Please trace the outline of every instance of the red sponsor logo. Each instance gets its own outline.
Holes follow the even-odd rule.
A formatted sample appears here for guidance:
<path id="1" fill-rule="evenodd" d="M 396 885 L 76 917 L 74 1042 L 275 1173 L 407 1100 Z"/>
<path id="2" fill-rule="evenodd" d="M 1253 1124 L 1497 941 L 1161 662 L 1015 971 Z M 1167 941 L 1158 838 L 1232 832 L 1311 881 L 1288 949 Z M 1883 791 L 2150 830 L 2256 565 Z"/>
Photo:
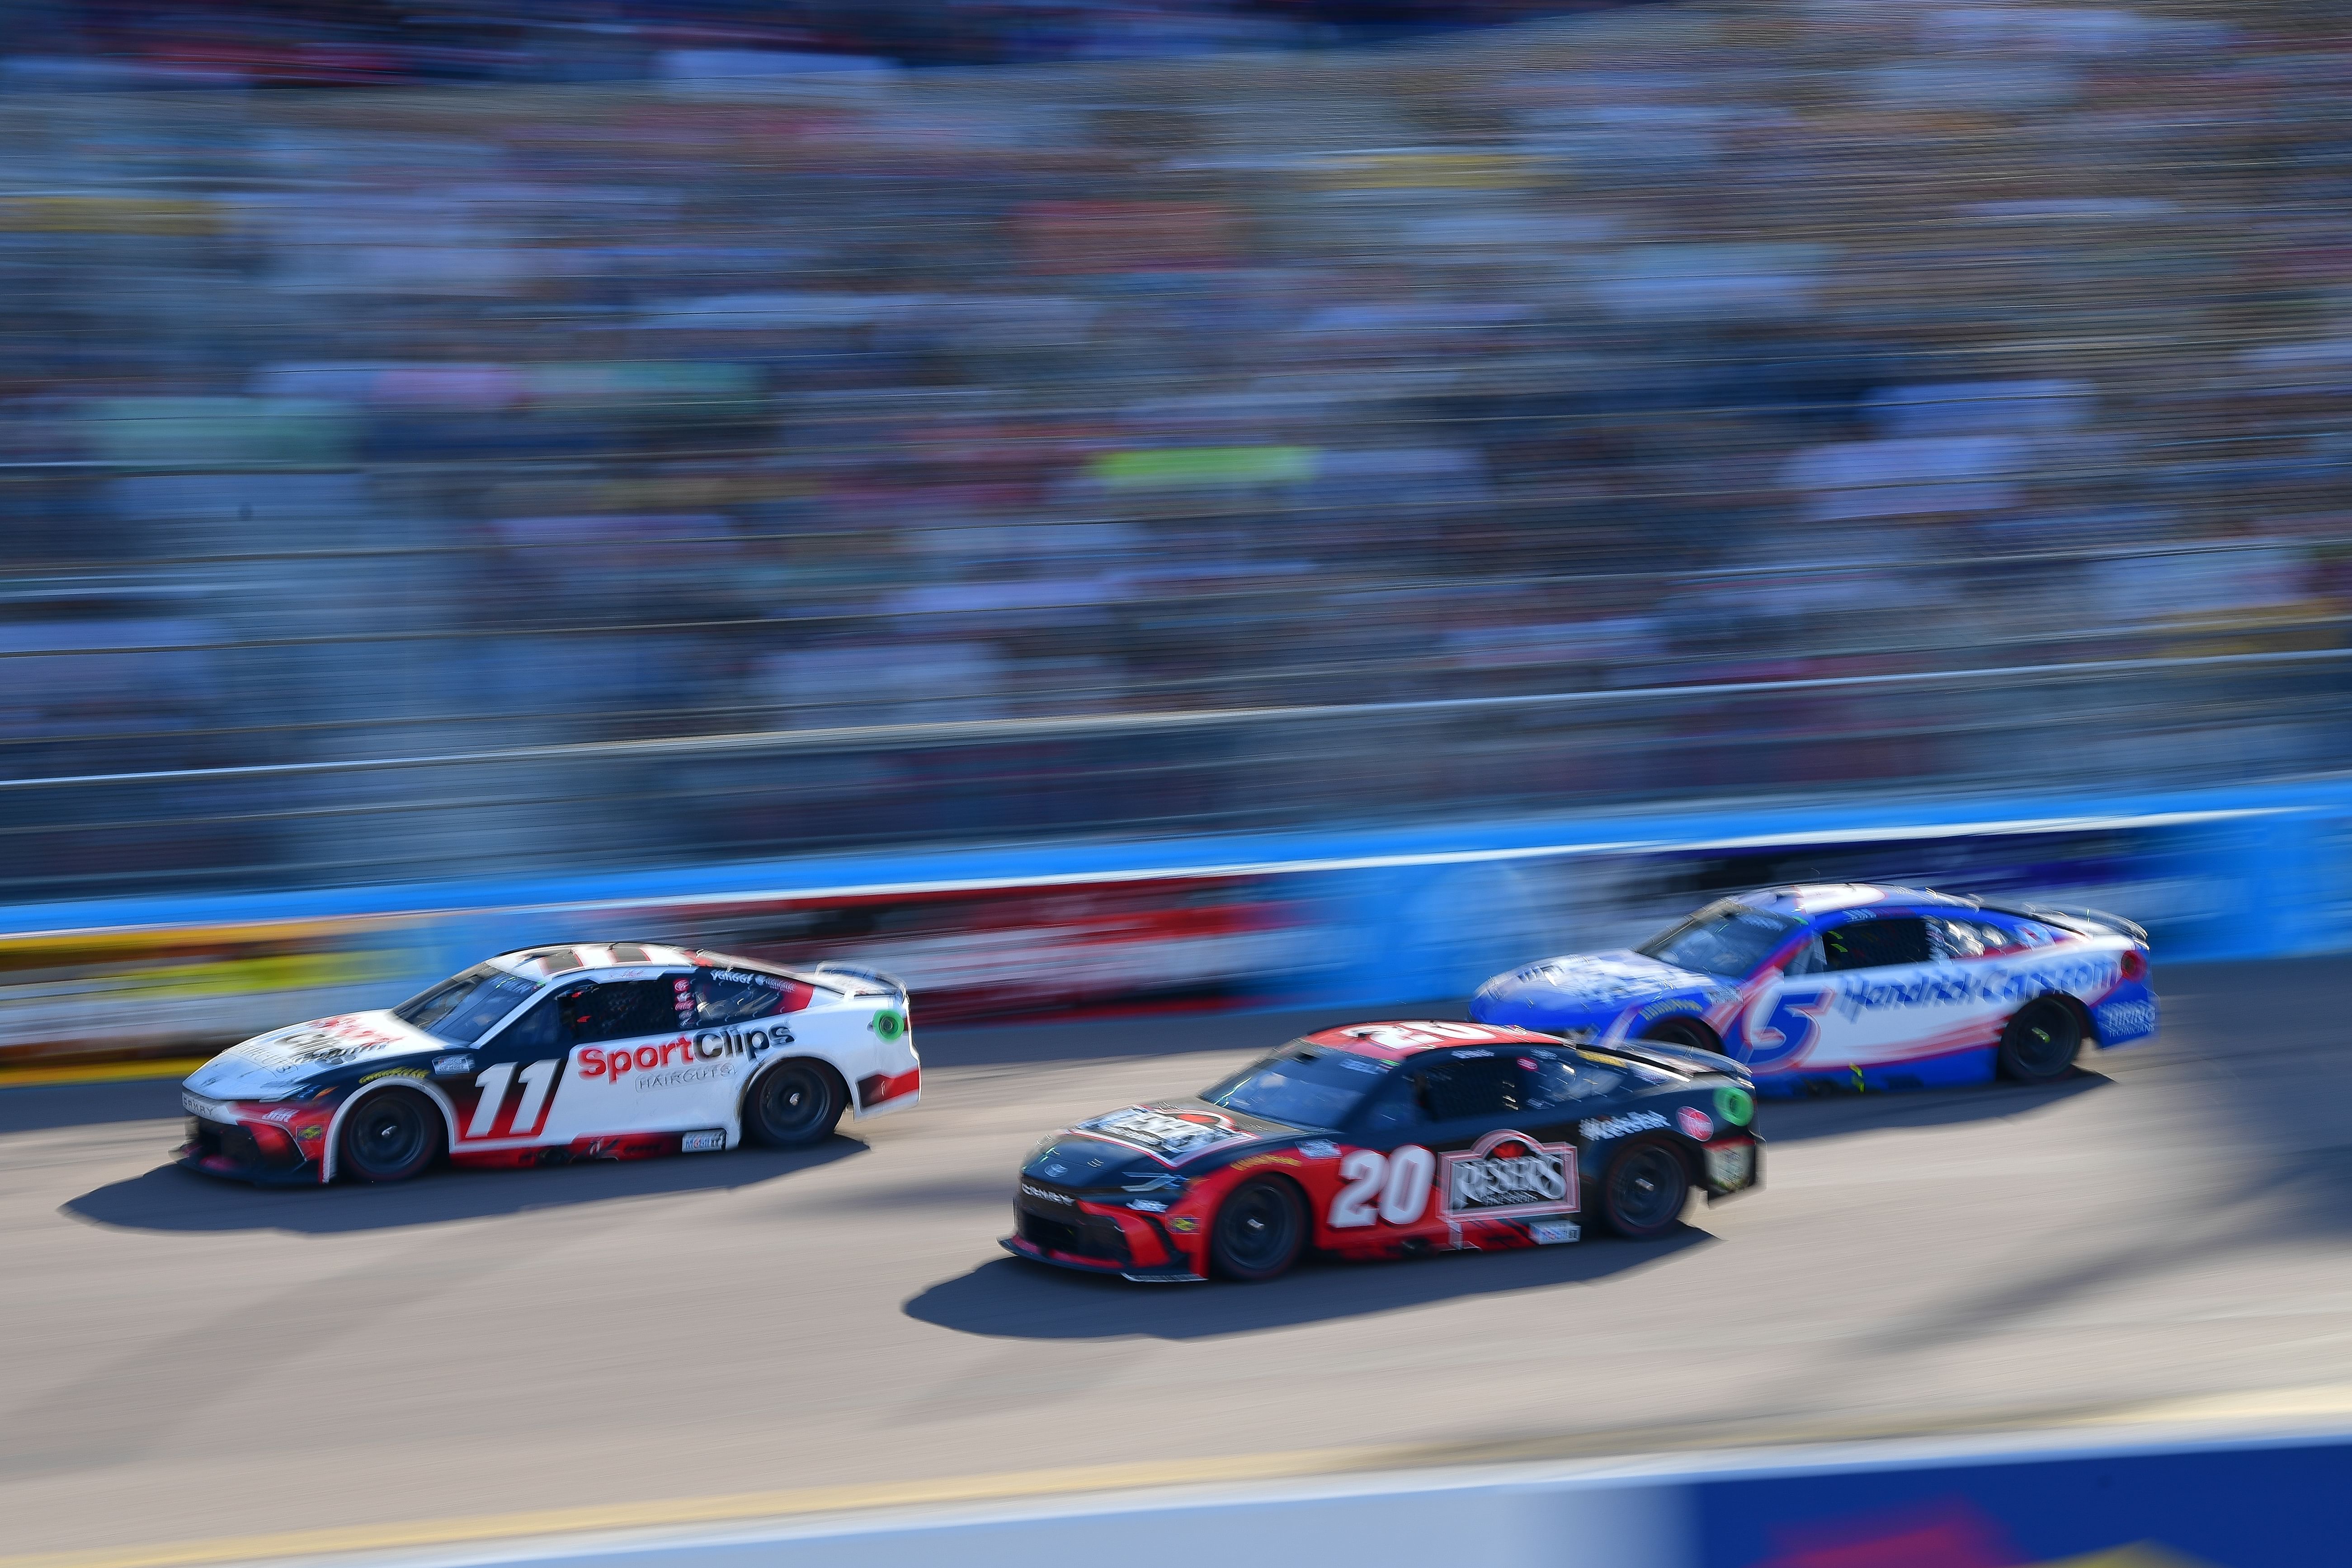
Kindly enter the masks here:
<path id="1" fill-rule="evenodd" d="M 1704 1141 L 1711 1137 L 1714 1131 L 1714 1124 L 1707 1115 L 1695 1108 L 1685 1107 L 1678 1110 L 1675 1114 L 1676 1123 L 1682 1132 L 1694 1140 Z"/>
<path id="2" fill-rule="evenodd" d="M 579 1075 L 585 1079 L 617 1078 L 633 1069 L 642 1071 L 731 1057 L 757 1057 L 776 1047 L 794 1043 L 789 1029 L 777 1029 L 711 1030 L 661 1042 L 607 1049 L 595 1047 L 582 1047 L 578 1058 Z"/>

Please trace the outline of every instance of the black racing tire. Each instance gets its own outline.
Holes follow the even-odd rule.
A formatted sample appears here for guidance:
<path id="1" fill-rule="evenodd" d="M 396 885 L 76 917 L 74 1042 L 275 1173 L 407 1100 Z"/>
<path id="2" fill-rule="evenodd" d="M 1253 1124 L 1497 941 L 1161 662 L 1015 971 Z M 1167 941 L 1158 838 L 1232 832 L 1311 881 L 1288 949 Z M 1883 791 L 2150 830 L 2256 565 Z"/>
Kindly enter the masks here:
<path id="1" fill-rule="evenodd" d="M 443 1131 L 439 1110 L 422 1095 L 410 1089 L 388 1089 L 365 1096 L 347 1112 L 339 1137 L 339 1173 L 372 1184 L 406 1180 L 421 1173 L 438 1153 Z"/>
<path id="2" fill-rule="evenodd" d="M 2031 1085 L 2047 1084 L 2066 1077 L 2073 1069 L 2084 1036 L 2080 1020 L 2071 1008 L 2053 998 L 2043 997 L 2027 1005 L 2014 1015 L 2003 1030 L 1998 1055 L 1998 1068 L 2002 1079 Z"/>
<path id="3" fill-rule="evenodd" d="M 1268 1281 L 1288 1271 L 1304 1249 L 1307 1228 L 1306 1206 L 1296 1186 L 1280 1178 L 1264 1177 L 1242 1183 L 1221 1205 L 1212 1228 L 1211 1260 L 1215 1272 L 1227 1279 L 1246 1281 Z"/>
<path id="4" fill-rule="evenodd" d="M 1678 1226 L 1691 1189 L 1689 1171 L 1680 1149 L 1664 1138 L 1639 1138 L 1629 1142 L 1613 1155 L 1601 1179 L 1598 1208 L 1601 1224 L 1612 1234 L 1628 1239 L 1645 1240 L 1663 1236 Z"/>
<path id="5" fill-rule="evenodd" d="M 815 1144 L 831 1136 L 846 1108 L 847 1095 L 840 1079 L 825 1064 L 807 1058 L 782 1061 L 763 1071 L 746 1092 L 741 1119 L 746 1138 L 774 1148 L 798 1148 Z"/>
<path id="6" fill-rule="evenodd" d="M 1643 1040 L 1724 1055 L 1721 1041 L 1705 1023 L 1678 1017 L 1670 1017 L 1653 1024 L 1645 1028 L 1639 1037 Z"/>

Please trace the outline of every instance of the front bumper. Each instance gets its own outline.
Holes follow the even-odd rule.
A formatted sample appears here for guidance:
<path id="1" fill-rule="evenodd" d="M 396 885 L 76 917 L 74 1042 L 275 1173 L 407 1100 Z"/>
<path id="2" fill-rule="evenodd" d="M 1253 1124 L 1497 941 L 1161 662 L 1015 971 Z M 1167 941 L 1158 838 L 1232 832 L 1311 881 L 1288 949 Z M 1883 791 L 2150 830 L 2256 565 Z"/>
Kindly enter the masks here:
<path id="1" fill-rule="evenodd" d="M 1018 1235 L 1000 1237 L 1000 1245 L 1015 1257 L 1082 1272 L 1118 1277 L 1134 1281 L 1157 1283 L 1204 1282 L 1206 1277 L 1183 1267 L 1137 1268 L 1063 1252 L 1046 1247 Z"/>
<path id="2" fill-rule="evenodd" d="M 188 1118 L 185 1141 L 173 1151 L 174 1161 L 184 1168 L 209 1175 L 264 1185 L 296 1186 L 319 1184 L 322 1178 L 320 1161 L 305 1151 L 293 1130 L 271 1125 L 249 1127 L 241 1122 L 224 1122 L 203 1117 Z"/>

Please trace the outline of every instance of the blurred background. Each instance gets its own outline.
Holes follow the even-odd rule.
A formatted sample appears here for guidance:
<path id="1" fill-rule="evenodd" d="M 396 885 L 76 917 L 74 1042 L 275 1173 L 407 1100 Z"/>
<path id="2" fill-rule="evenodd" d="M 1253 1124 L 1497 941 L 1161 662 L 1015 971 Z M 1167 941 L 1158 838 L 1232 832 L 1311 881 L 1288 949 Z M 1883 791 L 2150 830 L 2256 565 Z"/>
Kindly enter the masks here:
<path id="1" fill-rule="evenodd" d="M 1786 0 L 1592 8 L 1524 0 L 757 5 L 725 0 L 132 5 L 0 1 L 0 899 L 292 887 L 700 864 L 835 848 L 1446 819 L 1686 801 L 2236 783 L 2342 768 L 2352 372 L 2352 57 L 2336 8 L 2302 0 L 2103 6 Z"/>

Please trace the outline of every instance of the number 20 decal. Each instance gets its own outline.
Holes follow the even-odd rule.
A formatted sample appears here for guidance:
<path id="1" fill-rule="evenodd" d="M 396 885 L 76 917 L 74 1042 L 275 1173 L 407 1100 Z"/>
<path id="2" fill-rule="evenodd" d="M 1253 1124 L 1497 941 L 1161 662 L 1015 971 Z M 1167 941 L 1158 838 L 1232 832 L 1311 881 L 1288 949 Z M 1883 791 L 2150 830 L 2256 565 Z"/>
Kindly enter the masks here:
<path id="1" fill-rule="evenodd" d="M 1328 1222 L 1334 1229 L 1373 1226 L 1377 1194 L 1377 1220 L 1402 1226 L 1418 1221 L 1427 1206 L 1436 1161 L 1429 1150 L 1418 1145 L 1406 1145 L 1387 1155 L 1370 1148 L 1352 1151 L 1340 1162 L 1339 1173 L 1349 1184 L 1334 1197 Z"/>
<path id="2" fill-rule="evenodd" d="M 550 1088 L 561 1063 L 555 1059 L 535 1061 L 521 1068 L 520 1075 L 522 1090 L 505 1136 L 529 1136 L 538 1131 Z M 481 1092 L 463 1134 L 467 1139 L 485 1139 L 492 1136 L 510 1086 L 517 1076 L 517 1064 L 501 1063 L 486 1069 L 474 1079 Z"/>

